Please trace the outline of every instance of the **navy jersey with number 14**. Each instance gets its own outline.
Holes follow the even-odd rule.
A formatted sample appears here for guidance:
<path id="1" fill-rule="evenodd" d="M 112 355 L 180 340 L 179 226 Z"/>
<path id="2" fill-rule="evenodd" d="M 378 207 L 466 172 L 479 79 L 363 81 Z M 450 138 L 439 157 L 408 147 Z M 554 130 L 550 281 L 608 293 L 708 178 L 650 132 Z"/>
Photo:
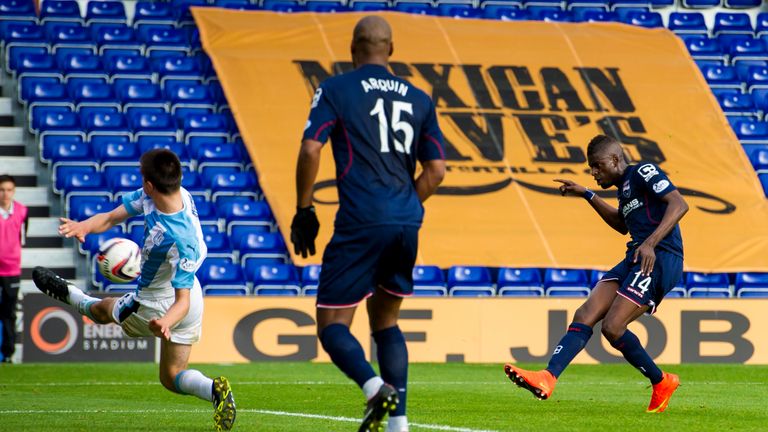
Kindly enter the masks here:
<path id="1" fill-rule="evenodd" d="M 336 230 L 389 224 L 421 226 L 423 209 L 415 189 L 414 176 L 417 161 L 444 159 L 442 135 L 438 126 L 433 102 L 428 95 L 408 82 L 393 75 L 384 66 L 367 64 L 353 71 L 327 79 L 320 86 L 313 97 L 312 106 L 303 137 L 325 143 L 330 136 L 336 168 L 336 180 L 339 198 L 339 209 L 336 216 Z"/>

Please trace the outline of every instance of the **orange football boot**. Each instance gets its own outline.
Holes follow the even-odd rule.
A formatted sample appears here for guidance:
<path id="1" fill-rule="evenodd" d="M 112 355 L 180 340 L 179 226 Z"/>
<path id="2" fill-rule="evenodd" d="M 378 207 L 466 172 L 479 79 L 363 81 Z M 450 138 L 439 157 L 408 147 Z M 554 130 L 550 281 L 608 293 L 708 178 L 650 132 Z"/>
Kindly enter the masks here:
<path id="1" fill-rule="evenodd" d="M 550 397 L 555 387 L 557 380 L 548 370 L 536 371 L 528 371 L 507 363 L 504 367 L 505 372 L 509 379 L 518 386 L 528 390 L 539 400 L 545 400 Z"/>
<path id="2" fill-rule="evenodd" d="M 651 400 L 647 412 L 650 413 L 659 413 L 664 412 L 668 405 L 670 399 L 672 395 L 679 386 L 681 384 L 678 376 L 674 374 L 664 372 L 662 381 L 654 385 L 653 386 L 653 391 Z"/>

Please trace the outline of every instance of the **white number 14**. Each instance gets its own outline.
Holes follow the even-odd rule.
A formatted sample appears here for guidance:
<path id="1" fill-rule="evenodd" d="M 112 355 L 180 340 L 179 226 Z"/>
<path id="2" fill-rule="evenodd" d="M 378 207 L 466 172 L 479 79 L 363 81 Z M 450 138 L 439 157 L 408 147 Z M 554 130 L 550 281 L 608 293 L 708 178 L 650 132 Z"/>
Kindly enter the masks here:
<path id="1" fill-rule="evenodd" d="M 394 132 L 403 132 L 404 136 L 404 140 L 402 143 L 395 138 L 394 143 L 395 150 L 401 153 L 410 154 L 414 135 L 413 127 L 407 121 L 401 120 L 401 113 L 405 112 L 413 116 L 412 104 L 400 101 L 392 101 L 392 112 L 391 127 Z M 384 107 L 384 99 L 378 98 L 374 107 L 369 114 L 372 116 L 377 116 L 379 124 L 379 131 L 381 146 L 380 152 L 387 153 L 390 151 L 389 144 L 389 135 L 388 124 Z"/>

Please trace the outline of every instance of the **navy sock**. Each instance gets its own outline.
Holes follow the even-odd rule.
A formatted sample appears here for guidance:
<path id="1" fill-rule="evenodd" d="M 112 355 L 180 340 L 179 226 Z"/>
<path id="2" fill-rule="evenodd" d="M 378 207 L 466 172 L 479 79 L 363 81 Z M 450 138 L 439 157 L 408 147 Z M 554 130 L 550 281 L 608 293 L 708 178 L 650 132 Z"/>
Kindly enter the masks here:
<path id="1" fill-rule="evenodd" d="M 406 393 L 408 369 L 408 352 L 404 337 L 398 326 L 388 328 L 371 333 L 377 346 L 377 356 L 382 378 L 385 382 L 395 387 L 398 392 L 399 399 L 399 403 L 396 409 L 390 416 L 398 416 L 405 415 L 406 409 Z"/>
<path id="2" fill-rule="evenodd" d="M 577 354 L 583 350 L 593 333 L 592 327 L 584 324 L 574 322 L 569 325 L 567 333 L 562 338 L 553 353 L 546 369 L 553 374 L 557 379 L 563 371 L 567 367 Z"/>
<path id="3" fill-rule="evenodd" d="M 321 343 L 324 349 L 329 355 L 336 366 L 362 388 L 366 381 L 376 376 L 374 370 L 365 358 L 365 354 L 360 344 L 350 332 L 348 327 L 342 324 L 331 324 L 323 329 L 320 336 Z"/>
<path id="4" fill-rule="evenodd" d="M 631 331 L 626 330 L 624 334 L 616 340 L 611 342 L 612 346 L 621 352 L 627 361 L 636 368 L 654 384 L 661 382 L 663 377 L 663 373 L 658 367 L 641 344 L 638 338 Z"/>

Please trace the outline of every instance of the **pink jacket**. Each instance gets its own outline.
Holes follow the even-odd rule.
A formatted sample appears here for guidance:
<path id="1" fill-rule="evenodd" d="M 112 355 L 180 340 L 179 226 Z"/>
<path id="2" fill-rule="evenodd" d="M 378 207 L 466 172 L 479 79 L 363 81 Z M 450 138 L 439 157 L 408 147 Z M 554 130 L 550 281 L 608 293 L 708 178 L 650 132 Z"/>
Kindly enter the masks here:
<path id="1" fill-rule="evenodd" d="M 0 276 L 19 276 L 21 273 L 21 232 L 28 213 L 27 207 L 15 201 L 13 203 L 13 213 L 6 219 L 0 218 Z"/>

